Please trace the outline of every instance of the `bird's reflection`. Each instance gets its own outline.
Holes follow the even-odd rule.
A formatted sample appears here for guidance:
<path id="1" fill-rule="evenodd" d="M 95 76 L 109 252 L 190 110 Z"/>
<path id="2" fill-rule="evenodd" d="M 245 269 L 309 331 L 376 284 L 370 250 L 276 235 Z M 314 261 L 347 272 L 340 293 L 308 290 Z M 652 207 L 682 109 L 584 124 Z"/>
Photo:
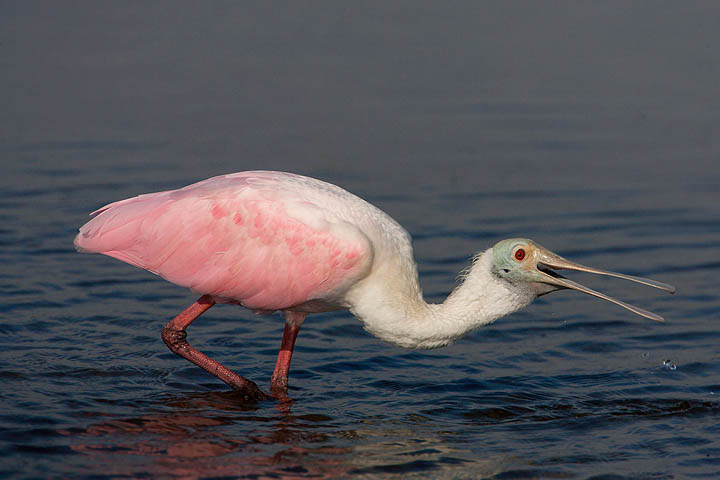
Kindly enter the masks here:
<path id="1" fill-rule="evenodd" d="M 248 404 L 243 395 L 235 392 L 177 394 L 148 402 L 141 400 L 134 401 L 133 410 L 146 412 L 138 417 L 119 417 L 110 412 L 115 406 L 111 404 L 105 411 L 85 412 L 82 417 L 92 417 L 87 427 L 63 430 L 74 452 L 93 456 L 92 464 L 103 465 L 103 474 L 115 477 L 203 478 L 214 477 L 241 478 L 345 478 L 351 476 L 387 478 L 429 474 L 434 477 L 469 478 L 494 475 L 518 461 L 501 455 L 479 457 L 456 441 L 457 434 L 449 430 L 438 432 L 424 428 L 430 420 L 422 415 L 413 415 L 389 423 L 386 416 L 365 416 L 348 429 L 347 418 L 335 419 L 326 414 L 293 414 L 293 407 L 299 411 L 303 406 L 289 401 Z M 120 407 L 127 408 L 127 401 L 122 401 Z"/>
<path id="2" fill-rule="evenodd" d="M 102 456 L 106 474 L 134 476 L 145 475 L 192 478 L 214 476 L 244 476 L 269 475 L 281 478 L 337 478 L 353 468 L 346 461 L 350 449 L 329 446 L 327 429 L 322 427 L 333 419 L 324 415 L 292 415 L 292 400 L 274 403 L 248 404 L 242 402 L 242 397 L 234 392 L 217 393 L 193 393 L 169 396 L 145 408 L 146 414 L 131 418 L 114 418 L 112 414 L 97 412 L 85 415 L 103 417 L 102 421 L 91 424 L 84 429 L 65 430 L 64 434 L 72 436 L 72 448 L 79 453 Z M 122 461 L 114 460 L 118 455 L 124 456 Z M 128 456 L 133 457 L 139 461 L 128 460 Z"/>

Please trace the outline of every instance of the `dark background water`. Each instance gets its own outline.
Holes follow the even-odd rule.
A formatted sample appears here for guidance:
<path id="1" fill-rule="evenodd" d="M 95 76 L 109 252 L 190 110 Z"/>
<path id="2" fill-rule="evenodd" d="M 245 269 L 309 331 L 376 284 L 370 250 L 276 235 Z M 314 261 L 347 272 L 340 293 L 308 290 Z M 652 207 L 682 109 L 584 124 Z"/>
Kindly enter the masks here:
<path id="1" fill-rule="evenodd" d="M 12 478 L 238 478 L 720 478 L 720 296 L 718 290 L 720 267 L 720 8 L 716 2 L 260 2 L 86 2 L 0 2 L 0 380 L 0 474 Z M 165 322 L 196 299 L 190 292 L 109 258 L 75 254 L 71 240 L 89 212 L 106 203 L 145 192 L 179 187 L 206 177 L 246 169 L 290 170 L 337 183 L 383 208 L 412 232 L 426 298 L 441 301 L 472 254 L 510 236 L 527 236 L 578 262 L 663 280 L 679 287 L 674 297 L 616 280 L 576 275 L 582 282 L 666 316 L 666 324 L 653 323 L 599 300 L 572 292 L 558 292 L 442 350 L 406 351 L 375 340 L 346 312 L 310 317 L 300 333 L 291 378 L 292 405 L 267 402 L 248 406 L 212 377 L 169 352 L 158 336 Z M 264 386 L 269 379 L 284 323 L 279 316 L 257 317 L 235 306 L 210 309 L 189 331 L 194 345 Z"/>

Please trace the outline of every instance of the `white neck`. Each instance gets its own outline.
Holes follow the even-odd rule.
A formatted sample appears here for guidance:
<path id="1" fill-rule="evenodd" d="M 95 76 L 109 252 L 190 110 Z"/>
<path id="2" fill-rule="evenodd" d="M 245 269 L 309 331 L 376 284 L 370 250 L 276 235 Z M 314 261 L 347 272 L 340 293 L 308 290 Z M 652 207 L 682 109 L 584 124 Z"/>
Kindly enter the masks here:
<path id="1" fill-rule="evenodd" d="M 351 312 L 362 321 L 369 332 L 385 341 L 406 348 L 436 348 L 452 343 L 469 332 L 528 305 L 536 297 L 532 291 L 514 288 L 491 273 L 492 260 L 491 249 L 477 255 L 463 280 L 442 304 L 428 304 L 423 300 L 416 274 L 414 279 L 403 275 L 393 275 L 393 268 L 369 277 L 363 286 L 350 295 Z M 377 275 L 384 281 L 377 281 Z"/>

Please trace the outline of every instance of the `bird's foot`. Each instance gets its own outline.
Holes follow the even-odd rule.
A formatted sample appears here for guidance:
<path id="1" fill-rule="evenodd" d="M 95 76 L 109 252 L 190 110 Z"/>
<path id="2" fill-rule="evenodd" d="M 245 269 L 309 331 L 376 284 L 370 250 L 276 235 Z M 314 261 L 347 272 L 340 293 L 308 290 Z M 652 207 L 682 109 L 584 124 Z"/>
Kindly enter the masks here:
<path id="1" fill-rule="evenodd" d="M 288 383 L 287 370 L 281 371 L 279 374 L 276 368 L 270 381 L 270 394 L 279 400 L 287 400 L 287 387 Z"/>
<path id="2" fill-rule="evenodd" d="M 245 401 L 250 401 L 254 402 L 267 400 L 276 399 L 276 395 L 266 393 L 259 388 L 255 382 L 240 377 L 245 381 L 238 385 L 225 382 L 232 386 L 235 392 L 242 396 Z"/>
<path id="3" fill-rule="evenodd" d="M 259 401 L 272 399 L 276 398 L 273 394 L 269 394 L 260 389 L 256 383 L 244 377 L 237 374 L 218 363 L 213 361 L 213 364 L 205 363 L 204 368 L 238 392 L 248 401 Z"/>
<path id="4" fill-rule="evenodd" d="M 282 379 L 277 379 L 273 376 L 271 383 L 270 391 L 272 396 L 277 399 L 282 400 L 288 399 L 287 394 L 287 379 L 281 380 Z"/>

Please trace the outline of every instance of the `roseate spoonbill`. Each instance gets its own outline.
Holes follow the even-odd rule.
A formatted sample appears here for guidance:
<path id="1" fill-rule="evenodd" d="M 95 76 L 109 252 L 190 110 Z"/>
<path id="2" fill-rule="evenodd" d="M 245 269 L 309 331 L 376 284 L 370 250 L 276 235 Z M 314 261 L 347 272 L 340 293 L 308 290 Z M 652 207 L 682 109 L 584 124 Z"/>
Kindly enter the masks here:
<path id="1" fill-rule="evenodd" d="M 80 228 L 74 242 L 78 251 L 102 253 L 155 273 L 173 283 L 187 287 L 203 296 L 163 327 L 162 338 L 170 349 L 254 399 L 269 398 L 254 382 L 236 374 L 187 344 L 185 328 L 215 303 L 236 303 L 261 314 L 282 310 L 287 320 L 271 384 L 272 397 L 285 397 L 287 390 L 287 379 L 296 336 L 307 314 L 346 309 L 363 322 L 365 329 L 385 341 L 406 348 L 437 348 L 451 343 L 471 331 L 528 305 L 536 297 L 561 289 L 572 289 L 604 299 L 645 317 L 662 322 L 662 317 L 587 288 L 556 273 L 556 269 L 576 270 L 621 278 L 674 293 L 674 287 L 657 281 L 597 269 L 573 263 L 530 240 L 519 238 L 503 240 L 475 256 L 461 283 L 442 304 L 427 304 L 423 299 L 409 233 L 383 211 L 335 185 L 289 172 L 251 171 L 213 177 L 177 190 L 146 194 L 113 203 L 93 212 L 94 218 Z"/>

